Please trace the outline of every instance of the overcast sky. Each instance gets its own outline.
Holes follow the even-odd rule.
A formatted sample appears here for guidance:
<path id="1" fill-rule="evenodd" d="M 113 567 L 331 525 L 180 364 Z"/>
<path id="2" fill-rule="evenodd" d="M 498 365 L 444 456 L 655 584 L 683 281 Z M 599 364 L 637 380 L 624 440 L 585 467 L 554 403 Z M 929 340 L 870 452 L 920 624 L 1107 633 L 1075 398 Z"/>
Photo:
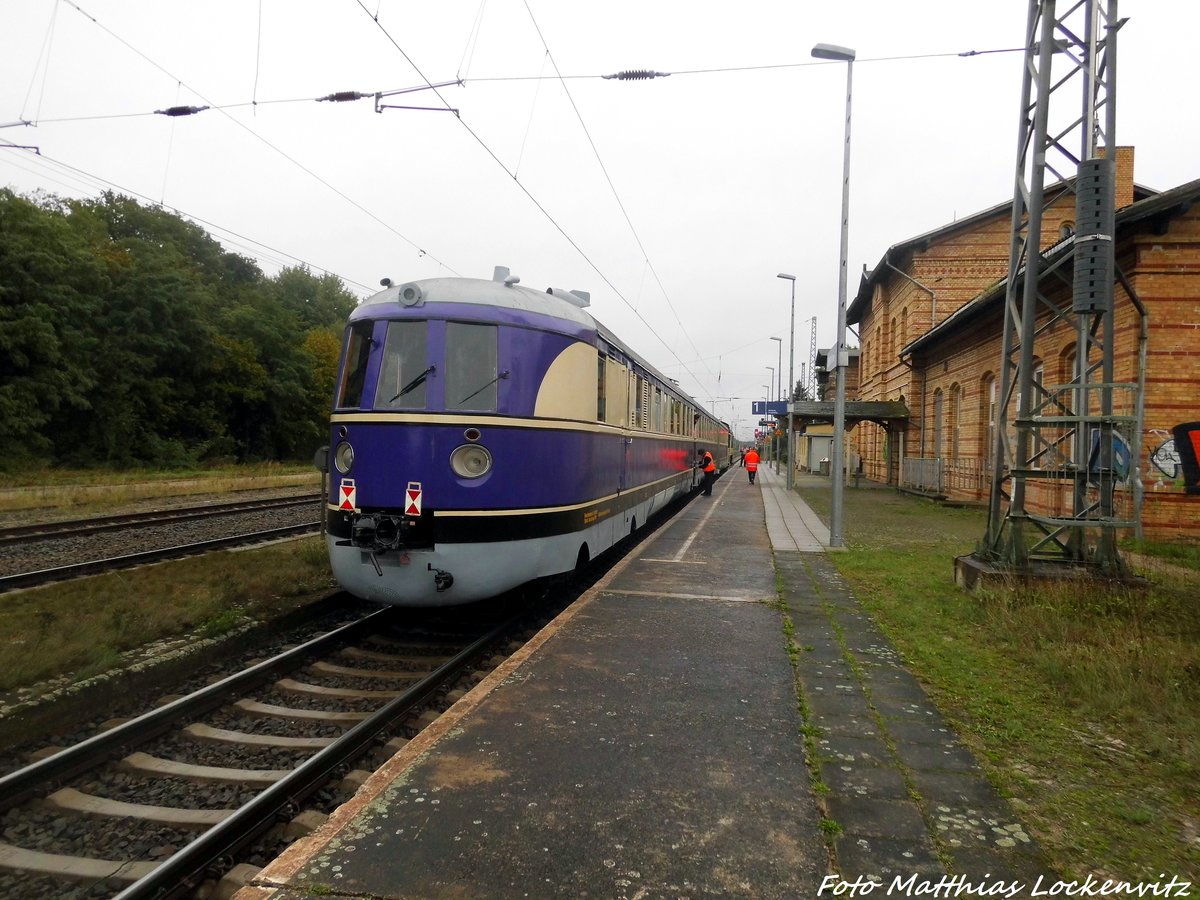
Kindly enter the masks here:
<path id="1" fill-rule="evenodd" d="M 438 0 L 260 0 L 0 0 L 0 126 L 28 119 L 35 125 L 0 128 L 0 143 L 36 145 L 42 152 L 0 148 L 0 185 L 77 197 L 116 189 L 194 217 L 231 250 L 255 257 L 268 273 L 298 261 L 337 274 L 364 297 L 386 276 L 402 281 L 447 274 L 489 278 L 495 265 L 508 265 L 526 286 L 590 290 L 594 315 L 746 436 L 755 424 L 748 403 L 764 397 L 783 337 L 782 368 L 788 368 L 790 287 L 776 273 L 796 274 L 795 376 L 808 361 L 813 316 L 819 348 L 831 345 L 835 333 L 845 65 L 811 59 L 812 44 L 824 42 L 855 48 L 849 258 L 851 296 L 863 266 L 874 266 L 887 247 L 1012 197 L 1026 3 L 976 0 L 843 0 L 839 3 L 687 0 Z M 1200 4 L 1193 0 L 1127 0 L 1121 6 L 1117 143 L 1136 146 L 1136 182 L 1160 190 L 1200 177 L 1200 122 L 1194 112 L 1195 67 L 1185 46 L 1167 39 L 1200 34 Z M 384 103 L 445 107 L 460 111 L 373 110 L 373 98 L 350 103 L 313 102 L 336 91 L 387 91 L 462 78 L 466 85 L 392 96 Z M 671 73 L 667 78 L 626 82 L 597 77 L 633 68 Z M 199 115 L 175 118 L 152 113 L 181 105 L 213 106 Z M 1075 115 L 1077 98 L 1055 100 Z"/>

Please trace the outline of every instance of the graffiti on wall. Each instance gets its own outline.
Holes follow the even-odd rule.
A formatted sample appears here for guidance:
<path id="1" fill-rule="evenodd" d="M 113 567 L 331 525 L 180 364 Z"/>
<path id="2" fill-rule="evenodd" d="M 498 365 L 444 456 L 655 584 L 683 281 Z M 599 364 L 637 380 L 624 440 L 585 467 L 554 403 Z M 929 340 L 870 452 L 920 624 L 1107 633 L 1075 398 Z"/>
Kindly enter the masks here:
<path id="1" fill-rule="evenodd" d="M 1158 444 L 1151 452 L 1149 458 L 1152 465 L 1156 470 L 1166 477 L 1172 479 L 1179 478 L 1181 473 L 1179 453 L 1176 451 L 1174 438 L 1170 437 Z M 1155 430 L 1154 434 L 1160 436 L 1167 433 Z"/>
<path id="2" fill-rule="evenodd" d="M 1200 495 L 1200 421 L 1175 425 L 1172 430 L 1176 451 L 1179 457 L 1181 473 L 1185 492 L 1192 495 Z"/>
<path id="3" fill-rule="evenodd" d="M 1131 470 L 1131 455 L 1128 443 L 1118 431 L 1111 429 L 1107 438 L 1110 443 L 1109 465 L 1118 482 L 1123 483 L 1128 480 Z M 1101 451 L 1102 437 L 1100 429 L 1091 429 L 1091 448 L 1088 461 L 1089 483 L 1097 485 L 1099 481 L 1102 457 Z"/>
<path id="4" fill-rule="evenodd" d="M 1156 490 L 1182 488 L 1186 494 L 1200 495 L 1200 421 L 1176 425 L 1171 430 L 1153 429 L 1145 431 L 1144 446 L 1149 464 L 1147 471 Z"/>

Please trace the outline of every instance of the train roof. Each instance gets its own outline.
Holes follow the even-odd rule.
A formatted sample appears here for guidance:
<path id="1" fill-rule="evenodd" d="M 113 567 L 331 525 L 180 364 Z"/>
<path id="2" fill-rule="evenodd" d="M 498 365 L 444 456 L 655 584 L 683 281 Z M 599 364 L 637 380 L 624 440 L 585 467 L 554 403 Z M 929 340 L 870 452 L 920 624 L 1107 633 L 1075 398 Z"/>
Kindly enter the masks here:
<path id="1" fill-rule="evenodd" d="M 544 315 L 593 329 L 605 342 L 618 349 L 641 368 L 693 404 L 704 414 L 717 421 L 701 404 L 636 352 L 622 339 L 584 310 L 590 299 L 587 293 L 554 288 L 541 291 L 522 286 L 508 279 L 508 270 L 499 266 L 492 280 L 462 277 L 441 277 L 389 285 L 383 290 L 362 301 L 357 309 L 364 310 L 371 306 L 396 303 L 406 307 L 418 306 L 427 303 L 455 303 L 491 306 Z"/>
<path id="2" fill-rule="evenodd" d="M 595 327 L 595 320 L 582 309 L 580 304 L 587 301 L 577 295 L 575 300 L 565 299 L 561 290 L 549 293 L 495 280 L 458 277 L 442 277 L 391 285 L 360 303 L 359 309 L 381 304 L 394 303 L 409 307 L 432 303 L 455 303 L 491 306 L 544 315 L 587 327 Z"/>

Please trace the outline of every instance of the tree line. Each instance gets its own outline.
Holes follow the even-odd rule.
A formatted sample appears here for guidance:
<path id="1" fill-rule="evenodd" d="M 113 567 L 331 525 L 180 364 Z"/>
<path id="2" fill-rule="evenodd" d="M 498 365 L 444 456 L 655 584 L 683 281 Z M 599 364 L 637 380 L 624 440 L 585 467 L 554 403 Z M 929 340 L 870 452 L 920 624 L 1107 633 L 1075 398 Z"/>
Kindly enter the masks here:
<path id="1" fill-rule="evenodd" d="M 0 470 L 28 466 L 186 467 L 210 462 L 307 459 L 324 440 L 343 323 L 357 301 L 337 277 L 295 266 L 268 278 L 253 260 L 226 250 L 195 223 L 111 192 L 93 200 L 63 199 L 43 192 L 28 197 L 0 188 Z"/>

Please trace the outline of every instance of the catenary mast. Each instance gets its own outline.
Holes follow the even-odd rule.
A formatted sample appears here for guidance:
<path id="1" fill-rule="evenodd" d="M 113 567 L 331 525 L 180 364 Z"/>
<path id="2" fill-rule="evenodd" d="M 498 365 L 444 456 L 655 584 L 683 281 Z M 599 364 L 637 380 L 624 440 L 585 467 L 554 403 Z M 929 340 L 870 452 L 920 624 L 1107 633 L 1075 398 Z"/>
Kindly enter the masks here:
<path id="1" fill-rule="evenodd" d="M 1141 402 L 1136 384 L 1114 384 L 1115 169 L 1116 76 L 1117 0 L 1076 0 L 1060 14 L 1053 0 L 1029 0 L 1002 345 L 990 435 L 991 484 L 987 531 L 978 556 L 1005 568 L 1025 569 L 1035 560 L 1093 564 L 1110 572 L 1123 568 L 1116 546 L 1116 528 L 1135 526 L 1130 514 L 1118 515 L 1118 485 L 1127 475 L 1136 478 L 1136 459 L 1121 437 L 1138 440 L 1131 432 Z M 1047 171 L 1076 197 L 1074 234 L 1048 237 L 1073 242 L 1073 252 L 1043 255 L 1042 225 Z M 1076 335 L 1074 370 L 1067 384 L 1046 385 L 1035 368 L 1035 349 L 1040 336 L 1055 322 L 1065 323 Z M 1035 486 L 1043 485 L 1042 497 L 1056 495 L 1065 483 L 1071 485 L 1072 513 L 1031 513 L 1028 504 Z M 1047 276 L 1074 260 L 1071 304 L 1054 302 L 1041 291 Z"/>

